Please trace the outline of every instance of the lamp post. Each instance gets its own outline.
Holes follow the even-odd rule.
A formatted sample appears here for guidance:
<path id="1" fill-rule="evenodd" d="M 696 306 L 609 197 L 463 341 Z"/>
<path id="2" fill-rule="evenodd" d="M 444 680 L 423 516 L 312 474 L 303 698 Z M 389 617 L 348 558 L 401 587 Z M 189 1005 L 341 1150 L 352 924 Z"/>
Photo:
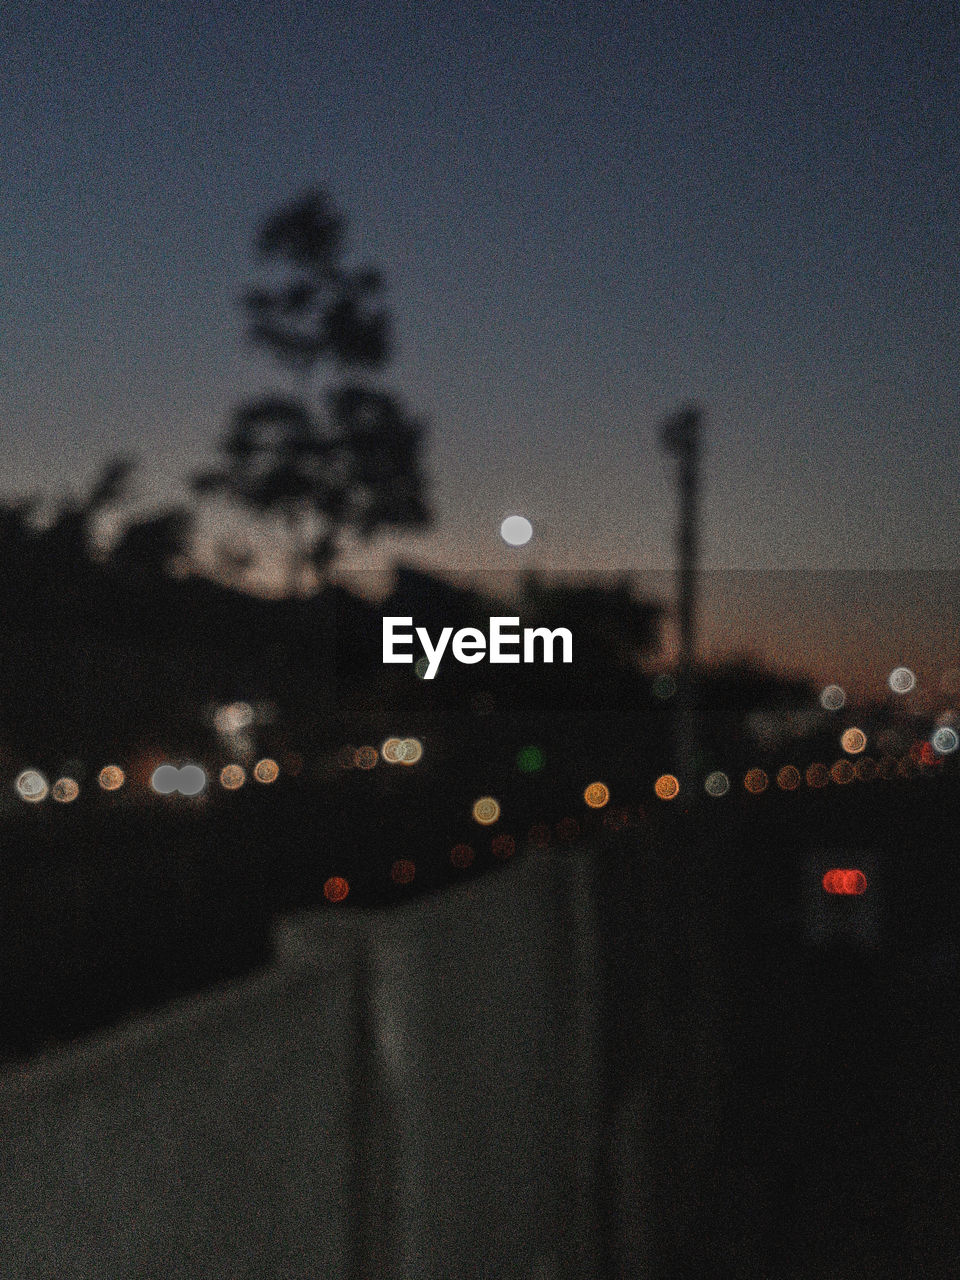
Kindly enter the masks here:
<path id="1" fill-rule="evenodd" d="M 698 550 L 699 453 L 701 412 L 696 405 L 686 405 L 666 420 L 661 430 L 661 444 L 678 462 L 679 515 L 677 533 L 677 612 L 679 632 L 679 675 L 675 722 L 675 746 L 678 767 L 687 782 L 691 781 L 699 750 L 694 689 L 696 597 L 696 573 Z"/>

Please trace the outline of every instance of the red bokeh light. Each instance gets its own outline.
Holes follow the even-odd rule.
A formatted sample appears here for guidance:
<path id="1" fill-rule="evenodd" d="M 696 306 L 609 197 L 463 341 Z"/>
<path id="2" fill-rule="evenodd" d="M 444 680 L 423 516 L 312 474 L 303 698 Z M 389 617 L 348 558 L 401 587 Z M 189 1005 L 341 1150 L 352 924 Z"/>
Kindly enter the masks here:
<path id="1" fill-rule="evenodd" d="M 324 885 L 323 893 L 329 902 L 336 903 L 345 899 L 349 892 L 349 887 L 348 882 L 344 877 L 338 876 L 334 876 L 327 879 Z"/>
<path id="2" fill-rule="evenodd" d="M 826 892 L 835 895 L 861 895 L 866 892 L 867 881 L 863 872 L 857 869 L 834 868 L 827 871 L 823 877 L 822 884 Z"/>

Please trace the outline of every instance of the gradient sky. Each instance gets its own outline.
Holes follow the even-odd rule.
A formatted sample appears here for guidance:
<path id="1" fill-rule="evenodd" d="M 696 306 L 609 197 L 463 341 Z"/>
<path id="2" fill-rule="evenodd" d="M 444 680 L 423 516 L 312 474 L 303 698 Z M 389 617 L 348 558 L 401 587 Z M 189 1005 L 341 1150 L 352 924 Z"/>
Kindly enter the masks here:
<path id="1" fill-rule="evenodd" d="M 521 510 L 537 527 L 525 560 L 556 569 L 662 569 L 672 562 L 672 468 L 657 446 L 658 421 L 684 399 L 706 407 L 704 549 L 708 568 L 953 568 L 959 564 L 960 382 L 957 247 L 960 242 L 960 20 L 954 3 L 775 5 L 591 3 L 183 4 L 10 5 L 0 21 L 2 289 L 0 489 L 63 492 L 86 482 L 110 454 L 133 449 L 144 459 L 144 498 L 176 494 L 182 477 L 210 462 L 229 409 L 248 394 L 287 385 L 280 369 L 245 345 L 236 298 L 257 276 L 250 245 L 262 215 L 311 184 L 325 185 L 347 217 L 355 256 L 385 270 L 399 353 L 386 379 L 432 426 L 429 455 L 438 521 L 430 537 L 395 544 L 407 555 L 447 569 L 506 569 L 518 561 L 496 536 L 503 515 Z M 350 558 L 353 568 L 383 563 L 391 546 Z"/>

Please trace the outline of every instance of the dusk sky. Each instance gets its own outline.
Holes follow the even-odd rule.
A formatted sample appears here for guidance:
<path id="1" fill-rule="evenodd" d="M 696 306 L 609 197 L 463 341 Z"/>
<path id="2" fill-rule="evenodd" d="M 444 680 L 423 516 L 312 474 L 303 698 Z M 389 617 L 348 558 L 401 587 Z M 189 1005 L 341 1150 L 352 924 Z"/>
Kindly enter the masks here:
<path id="1" fill-rule="evenodd" d="M 0 412 L 5 440 L 0 489 L 62 493 L 85 484 L 110 455 L 131 450 L 142 457 L 145 500 L 178 495 L 183 477 L 209 464 L 230 409 L 249 394 L 290 386 L 281 369 L 246 343 L 237 298 L 258 276 L 251 243 L 261 217 L 310 185 L 325 186 L 347 219 L 355 259 L 384 269 L 399 354 L 383 378 L 431 427 L 428 455 L 437 520 L 433 533 L 354 555 L 349 568 L 383 564 L 396 553 L 448 570 L 509 570 L 519 559 L 497 536 L 504 514 L 524 512 L 537 530 L 522 561 L 554 569 L 666 569 L 672 561 L 673 473 L 656 440 L 661 418 L 689 398 L 705 407 L 704 563 L 710 568 L 955 568 L 958 564 L 960 150 L 960 21 L 954 4 L 634 5 L 605 4 L 322 4 L 14 5 L 0 21 L 2 269 Z"/>

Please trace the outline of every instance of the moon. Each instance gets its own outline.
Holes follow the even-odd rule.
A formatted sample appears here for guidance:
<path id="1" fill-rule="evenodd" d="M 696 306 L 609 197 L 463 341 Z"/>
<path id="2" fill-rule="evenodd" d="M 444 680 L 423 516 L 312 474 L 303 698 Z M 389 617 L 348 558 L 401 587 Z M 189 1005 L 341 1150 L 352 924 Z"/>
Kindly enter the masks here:
<path id="1" fill-rule="evenodd" d="M 504 518 L 500 528 L 501 537 L 508 545 L 516 547 L 523 546 L 529 542 L 533 534 L 533 527 L 529 520 L 522 516 L 515 515 Z"/>

